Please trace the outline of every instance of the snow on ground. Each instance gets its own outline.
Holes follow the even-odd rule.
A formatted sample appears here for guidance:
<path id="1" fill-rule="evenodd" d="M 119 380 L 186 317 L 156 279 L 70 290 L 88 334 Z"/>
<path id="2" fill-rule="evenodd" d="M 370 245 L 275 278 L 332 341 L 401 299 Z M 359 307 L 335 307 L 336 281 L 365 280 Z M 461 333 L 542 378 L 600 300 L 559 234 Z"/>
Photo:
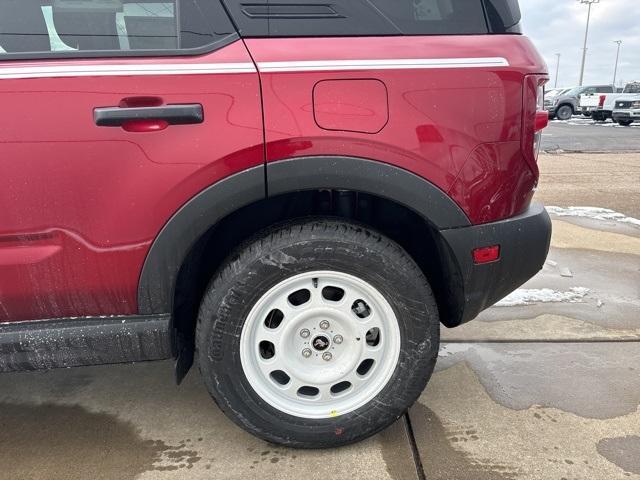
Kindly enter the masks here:
<path id="1" fill-rule="evenodd" d="M 600 127 L 627 128 L 640 128 L 640 123 L 637 122 L 630 125 L 632 126 L 623 126 L 611 120 L 607 120 L 606 122 L 597 122 L 589 118 L 582 117 L 580 116 L 576 116 L 569 120 L 551 120 L 550 124 L 551 123 L 557 123 L 571 125 L 588 125 Z"/>
<path id="2" fill-rule="evenodd" d="M 559 291 L 546 288 L 544 289 L 519 289 L 514 292 L 496 304 L 497 307 L 525 306 L 540 303 L 580 303 L 588 294 L 590 289 L 582 287 L 575 287 L 567 291 Z"/>
<path id="3" fill-rule="evenodd" d="M 630 224 L 637 226 L 640 226 L 640 220 L 609 209 L 598 207 L 570 207 L 566 208 L 554 206 L 547 206 L 546 208 L 549 213 L 561 217 L 577 217 L 605 221 L 612 221 Z"/>

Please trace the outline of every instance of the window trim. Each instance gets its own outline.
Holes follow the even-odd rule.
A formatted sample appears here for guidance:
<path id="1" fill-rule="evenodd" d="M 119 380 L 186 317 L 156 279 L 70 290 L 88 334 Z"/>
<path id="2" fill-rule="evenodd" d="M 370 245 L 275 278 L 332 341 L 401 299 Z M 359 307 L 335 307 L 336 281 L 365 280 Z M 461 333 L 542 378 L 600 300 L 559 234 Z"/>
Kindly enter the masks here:
<path id="1" fill-rule="evenodd" d="M 209 44 L 200 47 L 187 49 L 153 50 L 102 50 L 35 52 L 5 53 L 0 54 L 0 65 L 5 62 L 11 61 L 28 60 L 54 60 L 77 59 L 97 59 L 151 57 L 180 57 L 197 56 L 211 53 L 227 46 L 237 41 L 241 38 L 237 32 L 233 32 L 228 34 Z"/>
<path id="2" fill-rule="evenodd" d="M 229 15 L 225 5 L 219 0 L 205 0 L 206 3 L 217 3 L 219 12 L 226 20 L 224 30 L 230 30 L 226 32 L 216 33 L 216 26 L 211 24 L 210 17 L 207 22 L 217 38 L 210 43 L 194 48 L 181 48 L 181 40 L 178 34 L 178 48 L 168 49 L 143 49 L 121 50 L 68 50 L 29 52 L 6 52 L 0 53 L 0 66 L 5 62 L 28 60 L 104 59 L 148 58 L 163 57 L 194 57 L 212 53 L 236 42 L 241 38 L 233 20 Z M 207 17 L 217 8 L 210 4 L 203 9 L 201 0 L 193 0 L 203 16 Z M 176 0 L 175 17 L 180 24 L 181 9 L 180 2 Z"/>

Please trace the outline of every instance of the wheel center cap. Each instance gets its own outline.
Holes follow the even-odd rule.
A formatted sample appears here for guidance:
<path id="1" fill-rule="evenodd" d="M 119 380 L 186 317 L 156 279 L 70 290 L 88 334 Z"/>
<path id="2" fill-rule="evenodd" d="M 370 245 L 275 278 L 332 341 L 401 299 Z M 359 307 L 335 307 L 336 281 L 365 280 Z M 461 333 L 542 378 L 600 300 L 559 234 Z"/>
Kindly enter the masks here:
<path id="1" fill-rule="evenodd" d="M 329 338 L 323 335 L 319 335 L 315 337 L 314 337 L 312 341 L 312 345 L 315 350 L 320 351 L 324 351 L 328 349 L 330 345 L 330 343 Z"/>

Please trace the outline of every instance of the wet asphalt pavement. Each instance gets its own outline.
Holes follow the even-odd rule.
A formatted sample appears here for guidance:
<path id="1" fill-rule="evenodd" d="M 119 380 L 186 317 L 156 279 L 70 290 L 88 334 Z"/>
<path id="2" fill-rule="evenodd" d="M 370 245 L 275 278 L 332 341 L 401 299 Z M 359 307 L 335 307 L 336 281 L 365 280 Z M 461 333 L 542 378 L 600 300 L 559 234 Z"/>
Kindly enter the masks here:
<path id="1" fill-rule="evenodd" d="M 628 127 L 621 126 L 611 120 L 604 122 L 596 122 L 580 115 L 566 121 L 553 120 L 543 134 L 541 147 L 543 151 L 550 151 L 563 150 L 567 152 L 632 152 L 640 150 L 640 123 L 635 123 Z"/>
<path id="2" fill-rule="evenodd" d="M 44 372 L 0 375 L 0 479 L 93 479 L 248 479 L 253 478 L 310 479 L 573 480 L 640 480 L 640 225 L 620 221 L 554 216 L 554 235 L 549 260 L 543 271 L 522 288 L 544 300 L 529 305 L 517 303 L 528 296 L 515 296 L 510 305 L 491 308 L 475 321 L 459 329 L 443 330 L 443 343 L 435 375 L 419 401 L 405 417 L 386 432 L 360 444 L 336 450 L 301 451 L 279 448 L 255 439 L 227 420 L 213 404 L 194 369 L 181 387 L 174 386 L 171 362 L 95 367 Z M 542 182 L 537 197 L 549 205 L 606 207 L 640 219 L 640 154 L 626 155 L 552 155 L 541 158 Z"/>

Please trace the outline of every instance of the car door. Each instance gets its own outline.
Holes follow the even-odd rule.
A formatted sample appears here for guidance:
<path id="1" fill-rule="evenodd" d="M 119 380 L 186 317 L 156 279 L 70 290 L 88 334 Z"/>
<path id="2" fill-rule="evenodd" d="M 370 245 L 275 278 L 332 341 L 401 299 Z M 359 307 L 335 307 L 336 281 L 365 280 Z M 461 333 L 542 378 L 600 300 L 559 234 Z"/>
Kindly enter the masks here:
<path id="1" fill-rule="evenodd" d="M 237 170 L 264 163 L 259 82 L 253 62 L 218 0 L 1 0 L 0 5 L 0 269 L 0 322 L 78 316 L 133 314 L 137 312 L 136 296 L 140 272 L 150 245 L 169 218 L 194 195 Z"/>

